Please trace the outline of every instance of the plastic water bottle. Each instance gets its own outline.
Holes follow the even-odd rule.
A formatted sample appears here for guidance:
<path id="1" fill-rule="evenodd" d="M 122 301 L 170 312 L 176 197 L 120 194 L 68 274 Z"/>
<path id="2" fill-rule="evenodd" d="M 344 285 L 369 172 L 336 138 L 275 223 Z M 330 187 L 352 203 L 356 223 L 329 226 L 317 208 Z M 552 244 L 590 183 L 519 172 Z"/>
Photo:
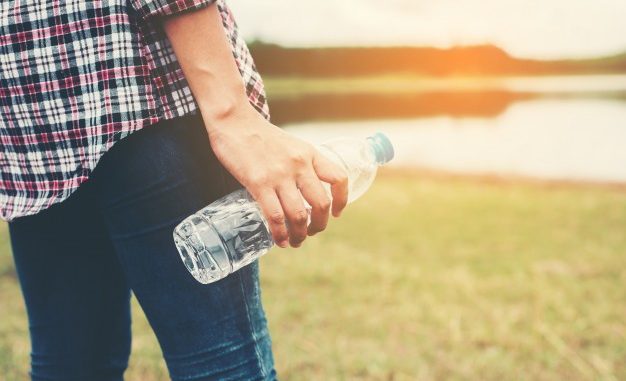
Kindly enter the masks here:
<path id="1" fill-rule="evenodd" d="M 196 280 L 204 284 L 212 283 L 223 278 L 267 253 L 274 244 L 268 225 L 259 206 L 245 189 L 240 189 L 221 198 L 182 221 L 174 230 L 174 241 L 184 264 Z M 337 138 L 326 142 L 317 147 L 319 151 L 346 171 L 348 179 L 348 202 L 352 202 L 362 195 L 372 184 L 378 168 L 392 159 L 394 154 L 393 148 L 388 138 L 381 132 L 365 139 Z M 330 196 L 328 183 L 323 184 Z"/>

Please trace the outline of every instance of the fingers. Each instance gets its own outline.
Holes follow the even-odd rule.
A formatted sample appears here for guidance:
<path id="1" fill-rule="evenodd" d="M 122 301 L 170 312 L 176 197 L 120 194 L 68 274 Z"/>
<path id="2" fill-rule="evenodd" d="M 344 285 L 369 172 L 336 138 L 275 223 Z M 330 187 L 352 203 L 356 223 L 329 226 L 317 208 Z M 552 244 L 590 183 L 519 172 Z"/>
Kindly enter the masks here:
<path id="1" fill-rule="evenodd" d="M 288 183 L 279 188 L 277 192 L 278 196 L 287 220 L 289 236 L 289 242 L 292 247 L 299 247 L 305 239 L 307 235 L 307 226 L 309 214 L 305 206 L 300 192 L 294 183 Z"/>
<path id="2" fill-rule="evenodd" d="M 261 193 L 257 200 L 268 223 L 273 240 L 281 247 L 286 248 L 288 243 L 288 231 L 285 222 L 285 217 L 282 207 L 276 192 L 271 188 Z"/>
<path id="3" fill-rule="evenodd" d="M 341 167 L 319 153 L 314 156 L 313 165 L 319 179 L 331 185 L 332 203 L 332 212 L 333 216 L 338 217 L 347 204 L 348 198 L 348 178 L 346 173 Z"/>
<path id="4" fill-rule="evenodd" d="M 312 172 L 311 175 L 304 177 L 298 181 L 298 187 L 303 196 L 311 207 L 311 219 L 307 233 L 309 235 L 313 235 L 324 230 L 327 226 L 331 204 L 331 200 L 324 189 L 319 179 Z"/>
<path id="5" fill-rule="evenodd" d="M 344 169 L 318 152 L 313 154 L 312 161 L 309 155 L 308 163 L 313 163 L 307 165 L 307 160 L 295 162 L 296 176 L 292 177 L 287 174 L 273 179 L 278 180 L 278 185 L 273 185 L 267 181 L 251 182 L 258 185 L 249 188 L 255 190 L 264 189 L 256 199 L 260 206 L 269 226 L 274 242 L 283 247 L 289 245 L 299 248 L 308 235 L 313 235 L 326 229 L 331 208 L 333 216 L 338 217 L 348 202 L 348 177 Z M 325 183 L 329 184 L 332 196 L 332 201 L 325 189 Z"/>

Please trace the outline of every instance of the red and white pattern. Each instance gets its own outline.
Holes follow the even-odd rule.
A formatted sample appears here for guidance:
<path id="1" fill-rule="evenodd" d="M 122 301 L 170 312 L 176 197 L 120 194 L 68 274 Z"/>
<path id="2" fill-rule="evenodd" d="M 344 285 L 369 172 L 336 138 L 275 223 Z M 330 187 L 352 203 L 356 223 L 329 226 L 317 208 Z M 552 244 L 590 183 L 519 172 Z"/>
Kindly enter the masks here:
<path id="1" fill-rule="evenodd" d="M 36 213 L 67 198 L 86 180 L 100 158 L 111 146 L 131 133 L 156 122 L 197 112 L 197 107 L 170 44 L 163 31 L 158 26 L 158 17 L 201 8 L 216 2 L 251 104 L 268 119 L 269 113 L 262 81 L 246 45 L 238 33 L 234 18 L 224 0 L 25 0 L 0 1 L 0 218 L 7 220 Z"/>

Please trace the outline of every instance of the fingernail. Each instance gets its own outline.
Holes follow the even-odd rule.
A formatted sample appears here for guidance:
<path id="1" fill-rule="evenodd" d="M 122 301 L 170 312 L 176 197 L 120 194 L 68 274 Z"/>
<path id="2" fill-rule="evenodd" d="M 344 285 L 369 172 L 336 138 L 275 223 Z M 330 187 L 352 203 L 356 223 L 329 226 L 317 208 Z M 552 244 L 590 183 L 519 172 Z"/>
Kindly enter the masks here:
<path id="1" fill-rule="evenodd" d="M 286 248 L 288 244 L 288 241 L 287 240 L 283 240 L 278 243 L 279 247 L 284 248 Z"/>

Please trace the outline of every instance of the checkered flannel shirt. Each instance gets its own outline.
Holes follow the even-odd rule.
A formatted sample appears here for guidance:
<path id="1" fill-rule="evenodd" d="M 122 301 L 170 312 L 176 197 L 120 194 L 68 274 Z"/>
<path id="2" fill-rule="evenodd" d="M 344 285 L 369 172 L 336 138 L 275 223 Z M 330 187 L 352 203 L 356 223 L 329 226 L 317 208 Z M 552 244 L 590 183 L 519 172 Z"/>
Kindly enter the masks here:
<path id="1" fill-rule="evenodd" d="M 115 143 L 133 132 L 156 122 L 196 112 L 196 104 L 169 42 L 159 24 L 159 17 L 202 8 L 216 2 L 251 104 L 268 119 L 269 115 L 262 82 L 245 43 L 238 33 L 231 11 L 222 0 L 9 0 L 0 2 L 0 218 L 9 221 L 17 217 L 31 215 L 65 199 L 87 178 L 101 156 Z"/>

